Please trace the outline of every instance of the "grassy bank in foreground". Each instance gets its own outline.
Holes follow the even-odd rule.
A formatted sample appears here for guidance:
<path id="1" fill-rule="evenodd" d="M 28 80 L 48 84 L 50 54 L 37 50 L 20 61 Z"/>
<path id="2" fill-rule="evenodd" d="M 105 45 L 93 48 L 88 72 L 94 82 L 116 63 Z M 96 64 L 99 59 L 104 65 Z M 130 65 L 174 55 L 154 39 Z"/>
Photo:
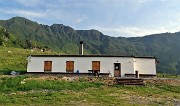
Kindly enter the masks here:
<path id="1" fill-rule="evenodd" d="M 144 86 L 124 86 L 116 85 L 107 86 L 106 82 L 101 79 L 93 78 L 89 81 L 85 78 L 71 78 L 71 80 L 65 80 L 61 77 L 56 76 L 27 76 L 26 75 L 14 77 L 8 76 L 0 76 L 0 105 L 46 105 L 44 106 L 53 105 L 69 105 L 86 106 L 91 105 L 95 106 L 100 105 L 100 106 L 119 105 L 176 105 L 180 104 L 180 86 L 175 84 L 161 83 L 162 84 L 156 83 L 158 84 L 152 83 L 148 83 Z"/>

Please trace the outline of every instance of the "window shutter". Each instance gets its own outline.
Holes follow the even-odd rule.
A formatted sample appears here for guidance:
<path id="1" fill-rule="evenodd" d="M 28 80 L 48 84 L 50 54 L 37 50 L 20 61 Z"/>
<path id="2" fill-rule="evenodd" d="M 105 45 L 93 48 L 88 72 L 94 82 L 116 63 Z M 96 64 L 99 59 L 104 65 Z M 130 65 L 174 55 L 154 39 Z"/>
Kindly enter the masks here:
<path id="1" fill-rule="evenodd" d="M 74 71 L 74 61 L 67 61 L 66 64 L 66 71 Z"/>
<path id="2" fill-rule="evenodd" d="M 51 71 L 52 69 L 52 61 L 44 61 L 44 71 Z"/>
<path id="3" fill-rule="evenodd" d="M 100 61 L 92 61 L 92 70 L 95 71 L 100 71 Z"/>

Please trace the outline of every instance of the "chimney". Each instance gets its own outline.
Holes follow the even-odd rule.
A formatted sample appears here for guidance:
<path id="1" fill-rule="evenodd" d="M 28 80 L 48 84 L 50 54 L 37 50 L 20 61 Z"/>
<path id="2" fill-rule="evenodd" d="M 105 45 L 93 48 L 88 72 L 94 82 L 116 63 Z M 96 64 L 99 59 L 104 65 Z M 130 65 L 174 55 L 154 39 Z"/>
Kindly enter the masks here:
<path id="1" fill-rule="evenodd" d="M 83 41 L 78 42 L 80 43 L 79 48 L 79 55 L 83 55 Z"/>

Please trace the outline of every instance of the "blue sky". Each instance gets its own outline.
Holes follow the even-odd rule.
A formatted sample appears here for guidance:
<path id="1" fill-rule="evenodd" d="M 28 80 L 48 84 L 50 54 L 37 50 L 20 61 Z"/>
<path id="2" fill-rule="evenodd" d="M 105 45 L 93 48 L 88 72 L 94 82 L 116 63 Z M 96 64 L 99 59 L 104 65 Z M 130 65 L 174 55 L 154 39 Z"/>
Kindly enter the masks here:
<path id="1" fill-rule="evenodd" d="M 24 17 L 42 24 L 51 25 L 55 23 L 58 24 L 63 24 L 71 27 L 75 29 L 96 29 L 107 35 L 116 37 L 120 36 L 127 37 L 141 36 L 158 33 L 171 32 L 175 32 L 180 31 L 180 0 L 0 0 L 0 20 L 4 20 L 8 19 L 12 17 L 19 16 Z"/>

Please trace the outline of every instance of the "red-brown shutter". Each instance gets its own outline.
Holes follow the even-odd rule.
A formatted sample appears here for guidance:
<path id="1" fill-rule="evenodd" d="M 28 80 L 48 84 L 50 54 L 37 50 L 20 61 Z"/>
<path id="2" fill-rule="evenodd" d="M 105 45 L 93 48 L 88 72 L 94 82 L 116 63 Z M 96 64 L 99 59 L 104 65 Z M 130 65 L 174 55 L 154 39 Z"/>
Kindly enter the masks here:
<path id="1" fill-rule="evenodd" d="M 92 70 L 95 71 L 100 71 L 100 61 L 92 61 Z"/>
<path id="2" fill-rule="evenodd" d="M 74 71 L 74 61 L 67 61 L 66 64 L 66 71 L 70 72 L 68 71 Z"/>
<path id="3" fill-rule="evenodd" d="M 51 71 L 52 69 L 52 61 L 45 61 L 44 64 L 44 71 Z"/>

